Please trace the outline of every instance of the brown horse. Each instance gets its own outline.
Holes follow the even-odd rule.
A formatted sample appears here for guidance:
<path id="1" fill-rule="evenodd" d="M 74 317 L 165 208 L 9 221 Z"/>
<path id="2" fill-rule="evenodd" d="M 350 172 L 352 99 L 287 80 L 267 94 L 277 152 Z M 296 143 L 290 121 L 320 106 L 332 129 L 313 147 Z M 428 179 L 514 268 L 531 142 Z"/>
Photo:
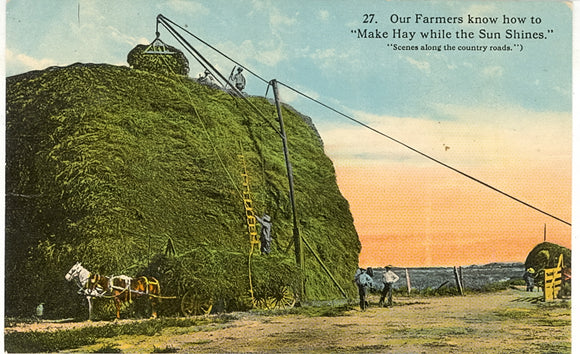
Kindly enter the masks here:
<path id="1" fill-rule="evenodd" d="M 151 318 L 157 318 L 157 312 L 156 307 L 160 301 L 160 288 L 159 281 L 152 277 L 148 278 L 144 276 L 133 278 L 122 276 L 115 276 L 109 279 L 108 289 L 111 293 L 115 301 L 116 309 L 116 318 L 120 319 L 120 312 L 121 304 L 125 302 L 132 302 L 133 300 L 142 296 L 147 296 L 150 301 L 152 313 Z"/>

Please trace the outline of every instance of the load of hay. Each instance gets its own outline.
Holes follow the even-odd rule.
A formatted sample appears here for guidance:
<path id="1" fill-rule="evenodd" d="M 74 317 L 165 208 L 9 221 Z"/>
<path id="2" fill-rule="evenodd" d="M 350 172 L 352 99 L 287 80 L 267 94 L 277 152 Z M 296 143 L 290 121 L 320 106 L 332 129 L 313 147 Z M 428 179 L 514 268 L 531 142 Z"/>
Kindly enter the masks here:
<path id="1" fill-rule="evenodd" d="M 271 121 L 267 121 L 238 99 L 184 77 L 103 64 L 76 64 L 66 67 L 55 67 L 7 78 L 6 153 L 6 263 L 5 295 L 7 316 L 27 316 L 40 302 L 45 303 L 45 317 L 87 316 L 85 300 L 76 293 L 76 286 L 63 280 L 64 275 L 75 262 L 81 261 L 88 270 L 105 275 L 154 275 L 160 277 L 163 295 L 180 296 L 189 288 L 201 289 L 229 302 L 248 297 L 250 265 L 255 294 L 266 294 L 282 285 L 293 287 L 305 281 L 307 299 L 336 299 L 342 296 L 311 253 L 305 249 L 305 271 L 300 273 L 294 260 L 291 210 L 285 164 L 279 135 L 272 127 L 276 121 L 275 107 L 264 98 L 249 98 Z M 297 205 L 301 232 L 349 295 L 357 296 L 351 278 L 357 266 L 360 245 L 348 204 L 339 191 L 333 166 L 311 124 L 285 106 L 283 110 L 294 171 Z M 258 215 L 267 212 L 273 219 L 272 253 L 266 256 L 256 250 L 250 260 L 250 245 L 242 196 L 241 153 L 249 173 L 254 207 Z M 166 255 L 169 238 L 173 246 Z"/>
<path id="2" fill-rule="evenodd" d="M 127 61 L 131 68 L 151 72 L 168 74 L 187 75 L 189 72 L 189 61 L 182 51 L 158 40 L 150 45 L 138 45 L 129 52 L 127 57 Z"/>

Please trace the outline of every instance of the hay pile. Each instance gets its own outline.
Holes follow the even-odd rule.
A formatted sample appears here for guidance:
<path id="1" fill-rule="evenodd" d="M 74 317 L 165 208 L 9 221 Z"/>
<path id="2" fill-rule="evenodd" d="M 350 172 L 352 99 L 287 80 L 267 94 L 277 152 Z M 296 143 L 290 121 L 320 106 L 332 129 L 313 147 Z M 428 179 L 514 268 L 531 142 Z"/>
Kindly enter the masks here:
<path id="1" fill-rule="evenodd" d="M 534 247 L 527 256 L 525 263 L 526 269 L 533 268 L 536 272 L 548 268 L 555 268 L 558 264 L 559 257 L 562 253 L 565 268 L 571 268 L 571 250 L 565 247 L 549 242 L 542 242 Z"/>
<path id="2" fill-rule="evenodd" d="M 264 98 L 249 98 L 272 121 L 266 122 L 242 101 L 221 91 L 203 86 L 188 78 L 109 65 L 77 64 L 23 74 L 7 78 L 6 259 L 6 314 L 12 316 L 30 315 L 39 302 L 45 302 L 45 316 L 62 318 L 86 311 L 74 285 L 63 280 L 63 276 L 76 261 L 81 261 L 89 270 L 107 275 L 161 272 L 162 290 L 168 295 L 193 285 L 232 299 L 248 292 L 248 263 L 249 243 L 243 203 L 238 190 L 242 188 L 240 153 L 244 151 L 257 214 L 267 212 L 274 220 L 272 255 L 254 255 L 252 264 L 256 288 L 265 289 L 280 282 L 293 287 L 299 282 L 292 245 L 292 219 L 285 166 L 280 138 L 270 125 L 276 125 L 275 108 Z M 308 239 L 342 286 L 352 297 L 356 294 L 351 278 L 357 266 L 360 245 L 347 202 L 339 192 L 332 163 L 326 156 L 316 131 L 297 114 L 285 107 L 283 111 L 294 170 L 301 233 Z M 342 296 L 311 255 L 306 249 L 305 276 L 308 299 L 334 299 Z M 163 255 L 170 237 L 177 255 Z"/>
<path id="3" fill-rule="evenodd" d="M 154 73 L 185 75 L 189 74 L 189 61 L 183 52 L 172 46 L 160 42 L 160 45 L 154 46 L 155 42 L 151 45 L 138 45 L 129 52 L 127 57 L 127 61 L 131 68 L 144 71 L 148 71 Z"/>

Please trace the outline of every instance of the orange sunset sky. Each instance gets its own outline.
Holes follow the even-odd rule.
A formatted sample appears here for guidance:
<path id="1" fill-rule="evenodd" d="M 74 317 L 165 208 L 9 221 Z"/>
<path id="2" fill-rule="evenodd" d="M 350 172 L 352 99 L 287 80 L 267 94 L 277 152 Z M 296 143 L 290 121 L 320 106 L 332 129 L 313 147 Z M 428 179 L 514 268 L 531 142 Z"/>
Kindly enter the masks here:
<path id="1" fill-rule="evenodd" d="M 334 159 L 340 189 L 349 202 L 362 245 L 360 266 L 379 266 L 390 264 L 397 266 L 442 266 L 479 264 L 516 261 L 523 262 L 531 249 L 543 240 L 545 223 L 547 240 L 571 248 L 571 227 L 513 200 L 361 127 L 354 135 L 346 129 L 334 128 L 325 135 L 327 153 Z M 447 107 L 462 117 L 459 121 L 437 122 L 420 118 L 364 116 L 382 131 L 389 131 L 395 136 L 405 136 L 406 143 L 513 196 L 566 221 L 571 222 L 572 175 L 571 156 L 571 115 L 559 113 L 535 113 L 519 109 L 493 111 L 488 108 Z M 505 123 L 500 128 L 491 120 L 480 117 L 498 117 Z M 374 158 L 360 159 L 365 154 Z"/>

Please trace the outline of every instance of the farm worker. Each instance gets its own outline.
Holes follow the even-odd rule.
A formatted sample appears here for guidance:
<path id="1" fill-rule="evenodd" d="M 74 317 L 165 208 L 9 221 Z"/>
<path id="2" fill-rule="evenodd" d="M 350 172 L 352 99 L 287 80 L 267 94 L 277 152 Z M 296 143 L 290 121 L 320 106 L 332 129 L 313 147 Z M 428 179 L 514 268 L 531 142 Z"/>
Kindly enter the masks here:
<path id="1" fill-rule="evenodd" d="M 393 283 L 399 280 L 399 277 L 391 270 L 392 266 L 388 265 L 389 266 L 385 266 L 385 271 L 383 274 L 383 285 L 384 285 L 379 303 L 379 306 L 383 306 L 385 298 L 388 294 L 387 306 L 393 306 L 392 297 L 392 289 Z"/>
<path id="2" fill-rule="evenodd" d="M 535 271 L 534 269 L 530 267 L 524 272 L 523 279 L 525 280 L 526 286 L 526 291 L 531 292 L 533 291 L 535 283 Z"/>
<path id="3" fill-rule="evenodd" d="M 271 251 L 271 244 L 272 240 L 271 233 L 272 225 L 270 216 L 268 214 L 264 214 L 262 218 L 256 216 L 256 219 L 261 225 L 260 239 L 261 243 L 261 252 L 264 254 L 269 254 Z"/>
<path id="4" fill-rule="evenodd" d="M 370 276 L 371 280 L 371 281 L 368 287 L 369 289 L 373 287 L 374 282 L 373 278 L 374 274 L 373 269 L 372 267 L 367 267 L 366 272 L 366 274 Z M 369 307 L 369 303 L 370 302 L 366 301 L 365 302 L 366 307 Z"/>
<path id="5" fill-rule="evenodd" d="M 204 72 L 203 76 L 200 74 L 198 81 L 203 84 L 210 84 L 208 85 L 214 84 L 214 78 L 211 74 L 209 70 L 206 69 Z"/>
<path id="6" fill-rule="evenodd" d="M 372 279 L 365 269 L 359 268 L 355 274 L 355 282 L 359 290 L 359 304 L 362 311 L 363 311 L 368 307 L 368 303 L 366 300 L 367 287 L 372 286 Z"/>
<path id="7" fill-rule="evenodd" d="M 246 82 L 246 80 L 242 73 L 243 69 L 240 67 L 238 67 L 237 72 L 233 77 L 233 82 L 236 88 L 241 91 L 245 88 Z"/>

